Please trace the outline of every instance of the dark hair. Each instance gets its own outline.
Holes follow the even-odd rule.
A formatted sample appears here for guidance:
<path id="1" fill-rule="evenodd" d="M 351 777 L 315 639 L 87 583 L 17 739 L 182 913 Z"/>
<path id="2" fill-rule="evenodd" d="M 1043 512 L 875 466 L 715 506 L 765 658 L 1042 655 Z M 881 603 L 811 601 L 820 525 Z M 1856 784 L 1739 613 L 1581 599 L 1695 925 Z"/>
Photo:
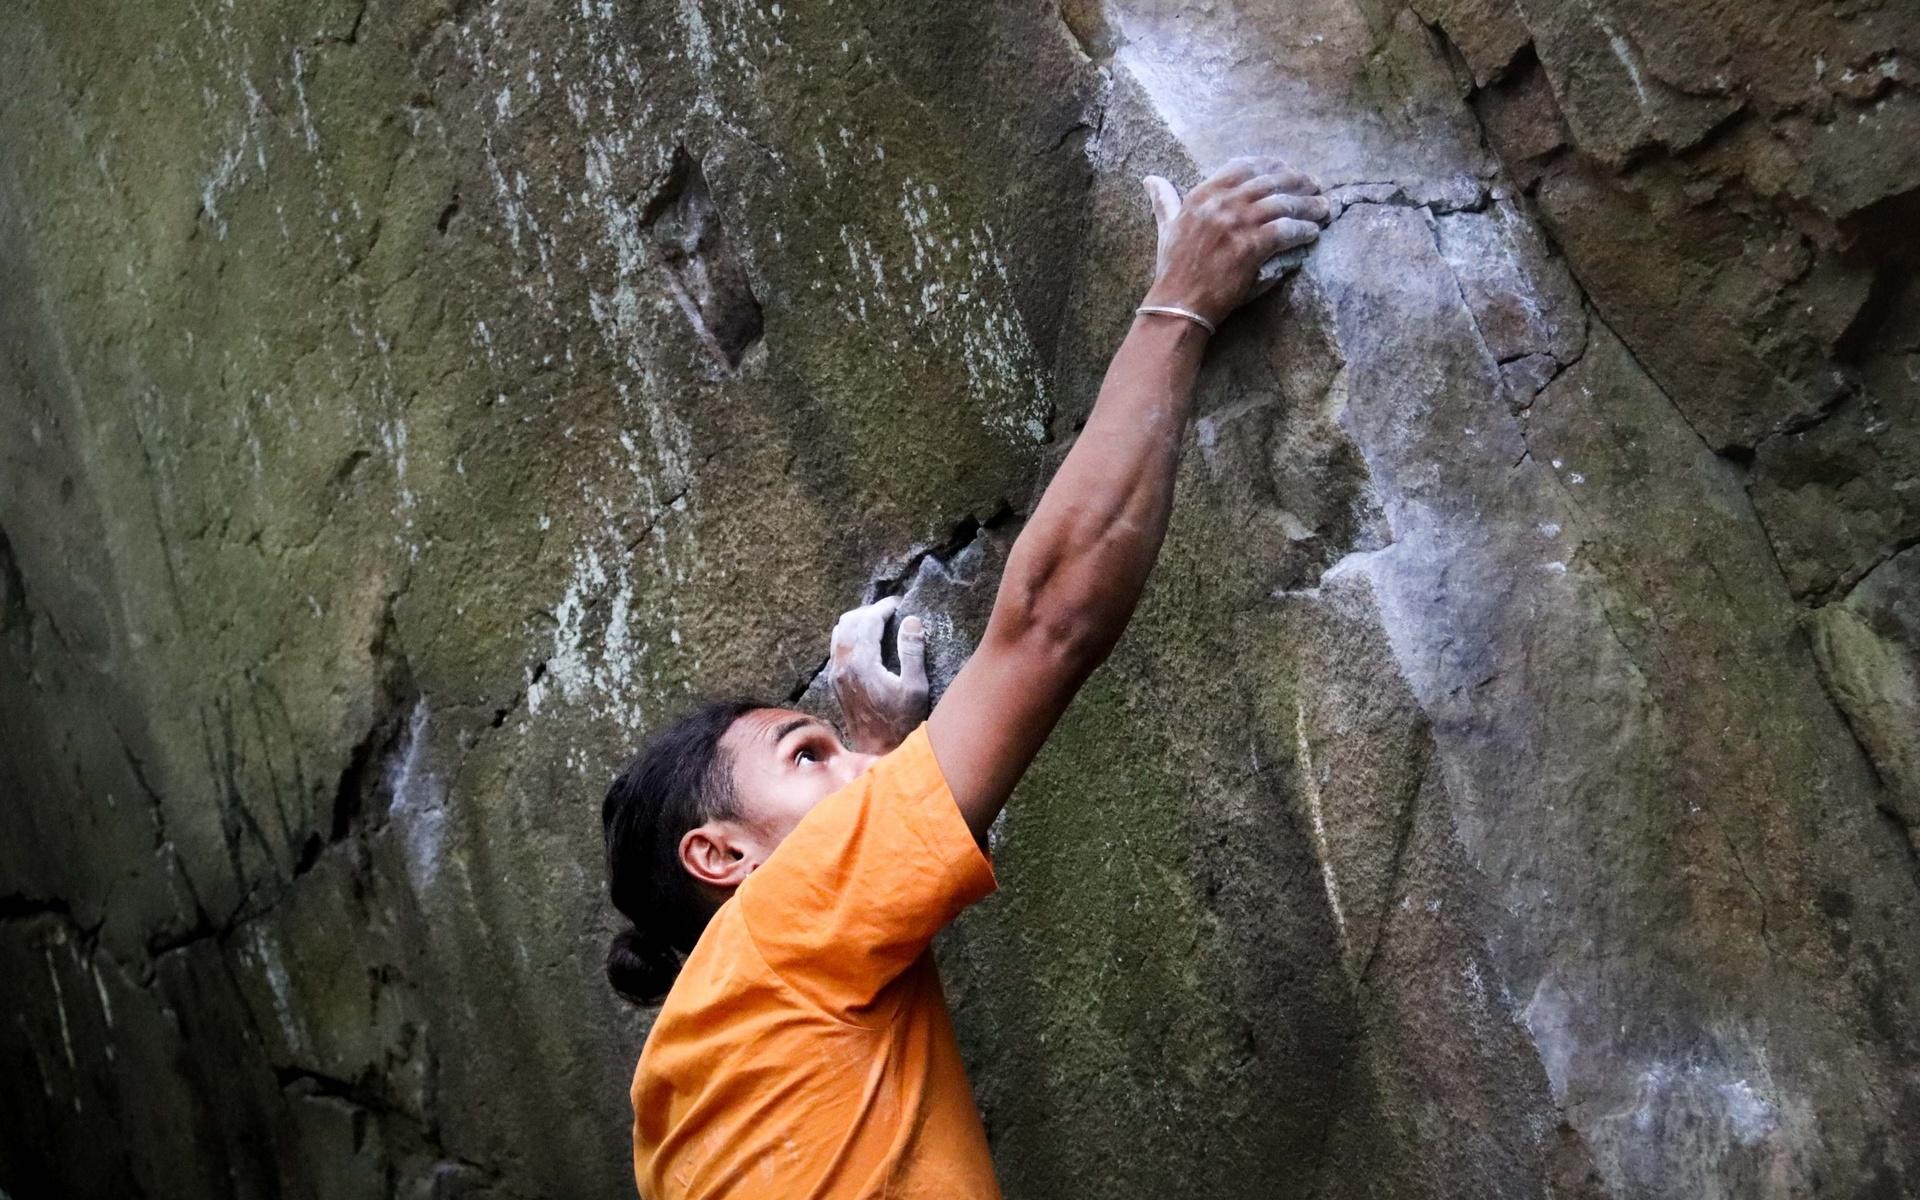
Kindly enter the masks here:
<path id="1" fill-rule="evenodd" d="M 679 861 L 678 846 L 685 833 L 706 821 L 735 816 L 730 757 L 721 751 L 719 741 L 739 716 L 769 706 L 756 700 L 729 698 L 705 702 L 652 734 L 607 792 L 601 808 L 611 902 L 634 926 L 614 936 L 606 958 L 607 977 L 615 990 L 634 1003 L 649 1004 L 664 996 L 678 972 L 682 956 L 693 949 L 715 907 Z"/>

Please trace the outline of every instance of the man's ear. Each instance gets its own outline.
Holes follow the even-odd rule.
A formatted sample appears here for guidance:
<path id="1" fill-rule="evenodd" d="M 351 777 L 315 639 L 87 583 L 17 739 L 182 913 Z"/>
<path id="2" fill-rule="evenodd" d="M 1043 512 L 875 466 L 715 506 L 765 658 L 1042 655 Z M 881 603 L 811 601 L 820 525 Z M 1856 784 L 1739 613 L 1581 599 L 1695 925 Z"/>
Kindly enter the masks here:
<path id="1" fill-rule="evenodd" d="M 723 889 L 731 889 L 744 880 L 754 866 L 732 823 L 710 821 L 687 832 L 680 841 L 677 854 L 681 863 L 697 882 Z"/>

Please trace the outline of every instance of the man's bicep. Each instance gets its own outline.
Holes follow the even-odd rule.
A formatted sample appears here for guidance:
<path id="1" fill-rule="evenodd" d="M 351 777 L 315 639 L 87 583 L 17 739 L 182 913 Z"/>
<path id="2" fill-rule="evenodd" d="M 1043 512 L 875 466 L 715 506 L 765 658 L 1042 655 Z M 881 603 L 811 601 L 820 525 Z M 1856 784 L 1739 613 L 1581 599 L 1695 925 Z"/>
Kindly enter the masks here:
<path id="1" fill-rule="evenodd" d="M 961 812 L 976 839 L 985 845 L 986 831 L 1089 672 L 1080 659 L 1036 638 L 1022 639 L 997 636 L 991 625 L 985 638 L 935 706 L 927 723 L 931 747 Z"/>

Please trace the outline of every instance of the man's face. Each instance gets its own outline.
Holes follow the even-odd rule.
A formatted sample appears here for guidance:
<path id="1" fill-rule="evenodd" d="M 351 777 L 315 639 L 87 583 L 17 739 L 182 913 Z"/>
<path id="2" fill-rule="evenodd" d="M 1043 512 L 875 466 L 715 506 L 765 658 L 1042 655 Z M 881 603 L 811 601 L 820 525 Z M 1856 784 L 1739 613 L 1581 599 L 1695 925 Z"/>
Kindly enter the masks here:
<path id="1" fill-rule="evenodd" d="M 807 813 L 828 795 L 849 783 L 878 757 L 846 749 L 833 726 L 791 709 L 758 709 L 737 718 L 720 741 L 721 751 L 730 757 L 735 792 L 734 847 L 754 866 L 764 861 Z"/>

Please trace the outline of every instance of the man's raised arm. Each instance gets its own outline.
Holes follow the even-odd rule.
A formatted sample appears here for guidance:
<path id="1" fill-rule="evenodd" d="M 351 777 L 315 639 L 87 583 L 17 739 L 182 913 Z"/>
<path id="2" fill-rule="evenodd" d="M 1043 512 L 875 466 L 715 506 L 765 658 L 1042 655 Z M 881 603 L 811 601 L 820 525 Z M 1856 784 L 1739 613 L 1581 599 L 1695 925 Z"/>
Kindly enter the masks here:
<path id="1" fill-rule="evenodd" d="M 986 830 L 1080 686 L 1112 649 L 1132 614 L 1164 538 L 1191 394 L 1208 335 L 1245 297 L 1262 262 L 1274 253 L 1313 240 L 1329 211 L 1314 182 L 1273 159 L 1235 159 L 1193 190 L 1183 204 L 1168 182 L 1153 176 L 1146 180 L 1160 231 L 1155 278 L 1143 306 L 1179 308 L 1201 319 L 1166 313 L 1138 314 L 1111 364 L 1087 422 L 1012 549 L 983 641 L 930 714 L 928 734 L 936 757 L 974 836 L 984 844 Z"/>

